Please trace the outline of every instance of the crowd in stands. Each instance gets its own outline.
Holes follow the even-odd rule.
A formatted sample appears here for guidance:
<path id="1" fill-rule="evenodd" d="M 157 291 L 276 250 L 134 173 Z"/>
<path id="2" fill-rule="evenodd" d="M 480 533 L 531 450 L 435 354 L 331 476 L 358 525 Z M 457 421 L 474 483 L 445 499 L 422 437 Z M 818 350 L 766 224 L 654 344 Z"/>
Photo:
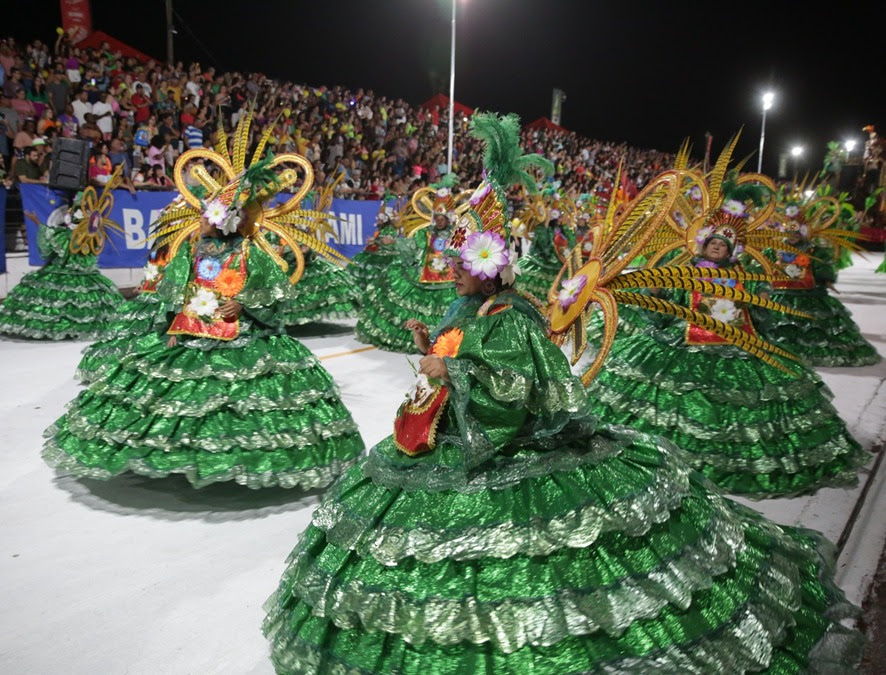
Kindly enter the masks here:
<path id="1" fill-rule="evenodd" d="M 56 137 L 85 139 L 91 143 L 90 180 L 97 185 L 106 182 L 116 166 L 123 163 L 127 188 L 172 189 L 171 171 L 177 157 L 188 148 L 215 145 L 219 117 L 229 131 L 252 106 L 256 133 L 273 124 L 270 146 L 275 153 L 297 151 L 312 161 L 318 185 L 342 175 L 336 195 L 351 198 L 379 198 L 387 191 L 400 196 L 439 180 L 446 171 L 448 109 L 426 109 L 364 89 L 350 90 L 342 86 L 316 87 L 271 79 L 260 73 L 218 72 L 213 67 L 140 61 L 113 52 L 106 42 L 100 49 L 80 49 L 61 34 L 53 45 L 39 40 L 23 45 L 10 38 L 0 40 L 0 152 L 6 184 L 47 181 L 50 150 Z M 651 176 L 671 165 L 674 156 L 652 150 L 639 150 L 622 143 L 600 142 L 558 129 L 525 129 L 525 150 L 543 154 L 555 163 L 561 187 L 581 193 L 613 180 L 622 157 L 632 186 L 641 187 Z M 480 180 L 481 146 L 467 134 L 468 118 L 456 113 L 453 170 L 467 186 Z"/>

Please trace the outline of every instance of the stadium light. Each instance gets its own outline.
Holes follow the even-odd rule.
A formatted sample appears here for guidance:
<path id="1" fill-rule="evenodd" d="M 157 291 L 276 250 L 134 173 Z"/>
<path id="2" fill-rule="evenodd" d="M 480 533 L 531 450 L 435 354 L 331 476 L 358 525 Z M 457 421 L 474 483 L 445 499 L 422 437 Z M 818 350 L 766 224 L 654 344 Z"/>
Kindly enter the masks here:
<path id="1" fill-rule="evenodd" d="M 855 148 L 857 143 L 855 139 L 849 139 L 845 141 L 844 146 L 847 154 L 852 152 Z"/>
<path id="2" fill-rule="evenodd" d="M 775 96 L 773 92 L 770 91 L 763 94 L 762 101 L 762 119 L 759 150 L 758 157 L 758 165 L 757 172 L 762 173 L 762 161 L 765 136 L 766 114 L 773 104 Z"/>
<path id="3" fill-rule="evenodd" d="M 458 0 L 452 0 L 451 35 L 450 83 L 449 102 L 448 137 L 447 164 L 448 173 L 452 173 L 453 157 L 454 114 L 455 82 L 456 26 L 456 12 Z"/>
<path id="4" fill-rule="evenodd" d="M 797 158 L 803 154 L 804 148 L 801 146 L 793 146 L 790 151 L 792 156 L 792 157 Z"/>

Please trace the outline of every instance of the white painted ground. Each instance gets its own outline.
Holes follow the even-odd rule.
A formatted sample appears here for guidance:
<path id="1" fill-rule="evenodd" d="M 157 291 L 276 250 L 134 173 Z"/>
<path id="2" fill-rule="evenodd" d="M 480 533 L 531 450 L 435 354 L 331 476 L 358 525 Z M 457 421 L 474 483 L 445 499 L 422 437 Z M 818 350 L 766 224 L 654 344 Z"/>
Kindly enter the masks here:
<path id="1" fill-rule="evenodd" d="M 50 344 L 0 341 L 0 370 L 5 384 L 0 392 L 0 672 L 9 674 L 126 675 L 195 674 L 269 674 L 273 672 L 260 626 L 263 616 L 261 605 L 275 587 L 298 535 L 306 526 L 319 497 L 282 490 L 254 491 L 225 483 L 194 491 L 183 478 L 156 480 L 126 477 L 102 483 L 59 478 L 40 460 L 41 434 L 79 390 L 72 376 L 83 343 Z M 362 347 L 343 326 L 329 326 L 330 336 L 302 338 L 334 375 L 368 445 L 388 435 L 396 407 L 413 380 L 405 356 L 371 350 L 346 354 Z M 856 436 L 868 447 L 882 441 L 886 404 L 886 364 L 866 369 L 823 370 L 822 374 L 836 394 L 836 404 Z M 867 590 L 886 536 L 886 471 L 883 467 L 841 560 L 838 581 L 856 603 Z M 842 273 L 839 289 L 865 333 L 886 355 L 886 276 L 871 273 L 883 257 L 875 255 Z M 819 529 L 835 540 L 839 537 L 859 491 L 824 490 L 811 498 L 750 503 L 777 521 Z"/>

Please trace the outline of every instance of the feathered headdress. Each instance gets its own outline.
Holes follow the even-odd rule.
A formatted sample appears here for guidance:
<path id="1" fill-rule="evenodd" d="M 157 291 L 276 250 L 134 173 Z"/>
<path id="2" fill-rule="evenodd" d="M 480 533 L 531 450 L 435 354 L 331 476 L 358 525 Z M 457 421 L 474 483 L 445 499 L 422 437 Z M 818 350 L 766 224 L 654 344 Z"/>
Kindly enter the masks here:
<path id="1" fill-rule="evenodd" d="M 529 172 L 532 167 L 539 167 L 545 175 L 553 172 L 553 164 L 538 154 L 523 154 L 520 144 L 520 124 L 517 115 L 499 116 L 493 113 L 476 113 L 471 119 L 470 129 L 473 136 L 485 143 L 484 158 L 484 179 L 470 197 L 466 211 L 459 217 L 457 225 L 446 246 L 448 254 L 460 257 L 471 274 L 482 279 L 501 277 L 505 283 L 513 283 L 516 253 L 509 249 L 510 231 L 506 189 L 513 185 L 519 185 L 530 194 L 538 193 L 536 178 Z"/>
<path id="2" fill-rule="evenodd" d="M 725 269 L 700 268 L 692 266 L 671 266 L 625 272 L 626 267 L 647 247 L 658 229 L 666 222 L 685 186 L 684 171 L 672 170 L 657 176 L 632 200 L 610 215 L 611 224 L 600 232 L 590 257 L 583 257 L 580 245 L 574 248 L 556 283 L 560 288 L 550 307 L 551 328 L 555 340 L 560 344 L 571 342 L 573 347 L 572 362 L 577 363 L 587 347 L 587 323 L 596 305 L 603 312 L 604 328 L 601 345 L 591 366 L 581 377 L 587 385 L 598 373 L 615 339 L 619 304 L 629 305 L 680 318 L 699 325 L 780 369 L 787 370 L 774 356 L 796 359 L 793 355 L 763 340 L 699 312 L 669 301 L 630 291 L 639 288 L 672 288 L 692 290 L 781 311 L 789 311 L 784 307 L 737 289 L 711 282 L 712 279 L 766 280 L 766 276 Z"/>
<path id="3" fill-rule="evenodd" d="M 174 171 L 175 184 L 186 203 L 162 215 L 157 221 L 153 235 L 158 246 L 169 244 L 171 258 L 184 241 L 198 234 L 203 217 L 226 233 L 236 231 L 253 242 L 276 261 L 283 271 L 290 271 L 289 266 L 264 236 L 272 232 L 282 244 L 289 246 L 295 257 L 295 270 L 291 270 L 290 280 L 294 284 L 302 277 L 305 265 L 300 246 L 305 245 L 333 262 L 346 263 L 347 259 L 314 235 L 329 233 L 328 213 L 318 209 L 301 209 L 300 204 L 312 187 L 314 174 L 310 162 L 296 153 L 263 156 L 274 125 L 266 128 L 249 163 L 247 157 L 253 112 L 251 108 L 241 118 L 236 128 L 230 150 L 227 135 L 220 121 L 215 149 L 197 148 L 185 152 L 176 163 Z M 186 172 L 211 196 L 206 200 L 185 182 Z M 271 205 L 272 201 L 279 193 L 290 190 L 294 193 L 286 202 Z"/>

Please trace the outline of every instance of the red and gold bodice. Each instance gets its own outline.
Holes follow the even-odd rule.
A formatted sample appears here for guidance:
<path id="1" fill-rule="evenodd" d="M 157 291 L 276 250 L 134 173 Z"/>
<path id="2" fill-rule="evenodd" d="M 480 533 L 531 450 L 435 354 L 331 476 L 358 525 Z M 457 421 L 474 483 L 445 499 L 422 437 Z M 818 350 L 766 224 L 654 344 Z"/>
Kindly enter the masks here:
<path id="1" fill-rule="evenodd" d="M 202 246 L 195 252 L 191 278 L 186 290 L 183 309 L 176 315 L 168 332 L 172 335 L 185 335 L 222 340 L 232 340 L 238 337 L 240 329 L 239 318 L 223 317 L 220 308 L 229 300 L 234 299 L 244 286 L 247 278 L 248 240 L 232 248 Z"/>

